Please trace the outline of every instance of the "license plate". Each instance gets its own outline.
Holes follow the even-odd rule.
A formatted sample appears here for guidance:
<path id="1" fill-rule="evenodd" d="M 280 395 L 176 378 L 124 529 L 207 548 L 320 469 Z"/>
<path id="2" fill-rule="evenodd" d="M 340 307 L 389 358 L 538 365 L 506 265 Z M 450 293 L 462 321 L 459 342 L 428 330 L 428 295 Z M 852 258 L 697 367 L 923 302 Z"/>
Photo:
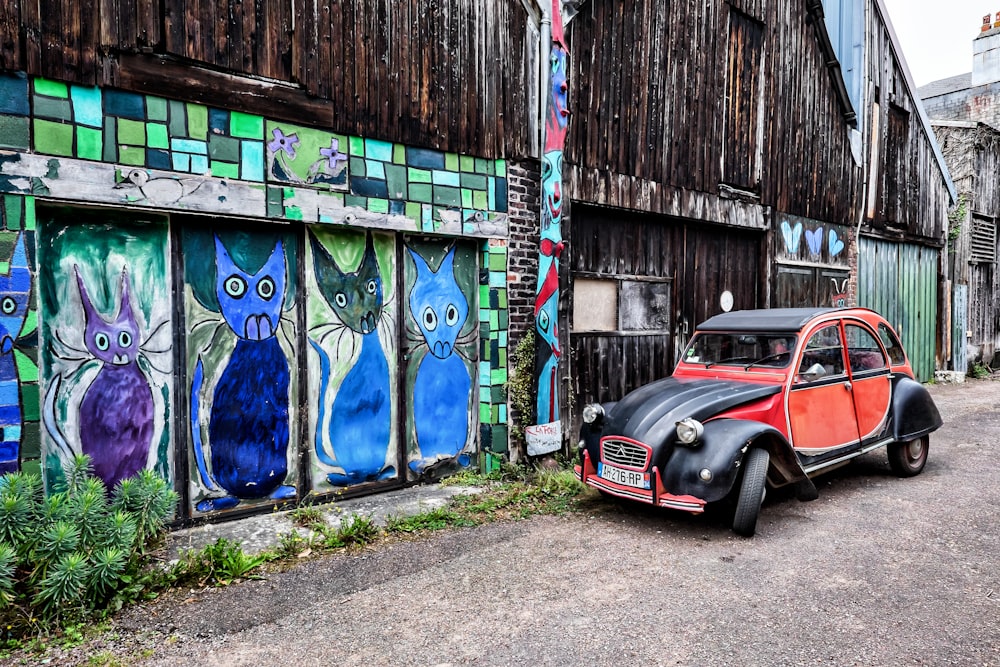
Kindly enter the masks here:
<path id="1" fill-rule="evenodd" d="M 650 488 L 649 474 L 643 472 L 628 470 L 600 462 L 598 464 L 598 474 L 601 478 L 627 486 L 638 488 L 646 489 Z"/>

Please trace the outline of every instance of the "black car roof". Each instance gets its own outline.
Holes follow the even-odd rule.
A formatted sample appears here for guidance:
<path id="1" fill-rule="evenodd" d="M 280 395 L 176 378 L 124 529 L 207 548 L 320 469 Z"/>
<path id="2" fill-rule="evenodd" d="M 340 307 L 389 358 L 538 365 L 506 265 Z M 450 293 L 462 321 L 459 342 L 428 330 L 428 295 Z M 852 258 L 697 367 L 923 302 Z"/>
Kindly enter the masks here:
<path id="1" fill-rule="evenodd" d="M 720 314 L 710 318 L 697 327 L 699 331 L 719 331 L 794 332 L 799 330 L 810 320 L 817 315 L 846 309 L 840 308 L 826 308 L 811 307 L 807 308 L 783 308 L 752 310 L 743 310 Z"/>

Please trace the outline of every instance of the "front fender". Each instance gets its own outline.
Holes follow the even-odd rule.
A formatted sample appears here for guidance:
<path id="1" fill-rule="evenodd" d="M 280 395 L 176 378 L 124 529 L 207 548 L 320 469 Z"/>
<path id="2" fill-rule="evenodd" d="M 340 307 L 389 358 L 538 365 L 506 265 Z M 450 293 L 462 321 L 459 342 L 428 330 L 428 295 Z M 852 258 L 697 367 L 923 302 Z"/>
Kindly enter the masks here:
<path id="1" fill-rule="evenodd" d="M 899 374 L 894 380 L 892 414 L 893 412 L 893 436 L 896 441 L 902 442 L 923 436 L 939 428 L 944 423 L 926 387 L 909 377 Z"/>
<path id="2" fill-rule="evenodd" d="M 661 470 L 663 487 L 670 493 L 676 495 L 691 495 L 709 502 L 716 502 L 726 497 L 734 487 L 745 452 L 751 447 L 760 447 L 768 451 L 771 458 L 767 479 L 776 487 L 796 482 L 801 485 L 800 496 L 807 497 L 815 494 L 815 489 L 803 470 L 791 446 L 777 429 L 757 421 L 722 418 L 705 423 L 700 446 L 690 447 L 677 445 Z M 700 471 L 707 468 L 714 473 L 710 482 L 704 482 L 700 476 Z"/>

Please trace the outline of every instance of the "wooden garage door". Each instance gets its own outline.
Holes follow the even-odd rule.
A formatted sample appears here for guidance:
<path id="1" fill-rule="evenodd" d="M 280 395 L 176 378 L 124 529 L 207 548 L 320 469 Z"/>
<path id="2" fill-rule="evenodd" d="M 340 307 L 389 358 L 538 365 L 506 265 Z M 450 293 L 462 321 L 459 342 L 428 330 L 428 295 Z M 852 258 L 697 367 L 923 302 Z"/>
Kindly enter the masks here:
<path id="1" fill-rule="evenodd" d="M 759 266 L 763 234 L 690 221 L 575 205 L 569 246 L 572 302 L 570 328 L 573 417 L 589 402 L 617 400 L 628 391 L 672 372 L 677 355 L 698 322 L 722 311 L 723 293 L 731 294 L 733 310 L 755 308 L 765 303 Z"/>

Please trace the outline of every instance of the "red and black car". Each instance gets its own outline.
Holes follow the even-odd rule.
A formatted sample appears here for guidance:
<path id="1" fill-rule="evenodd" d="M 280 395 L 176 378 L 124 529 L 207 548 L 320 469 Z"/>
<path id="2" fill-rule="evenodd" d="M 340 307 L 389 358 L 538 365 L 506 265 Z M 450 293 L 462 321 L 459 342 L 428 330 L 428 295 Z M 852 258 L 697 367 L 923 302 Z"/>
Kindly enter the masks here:
<path id="1" fill-rule="evenodd" d="M 919 475 L 927 460 L 930 433 L 942 425 L 941 417 L 925 386 L 916 381 L 898 337 L 886 320 L 869 309 L 794 308 L 731 312 L 712 317 L 698 327 L 672 375 L 634 390 L 617 402 L 585 406 L 577 472 L 582 481 L 606 494 L 700 514 L 708 504 L 727 501 L 735 504 L 733 530 L 742 535 L 753 535 L 766 489 L 793 485 L 800 500 L 814 499 L 818 493 L 810 478 L 877 448 L 886 447 L 892 471 L 901 476 Z"/>

